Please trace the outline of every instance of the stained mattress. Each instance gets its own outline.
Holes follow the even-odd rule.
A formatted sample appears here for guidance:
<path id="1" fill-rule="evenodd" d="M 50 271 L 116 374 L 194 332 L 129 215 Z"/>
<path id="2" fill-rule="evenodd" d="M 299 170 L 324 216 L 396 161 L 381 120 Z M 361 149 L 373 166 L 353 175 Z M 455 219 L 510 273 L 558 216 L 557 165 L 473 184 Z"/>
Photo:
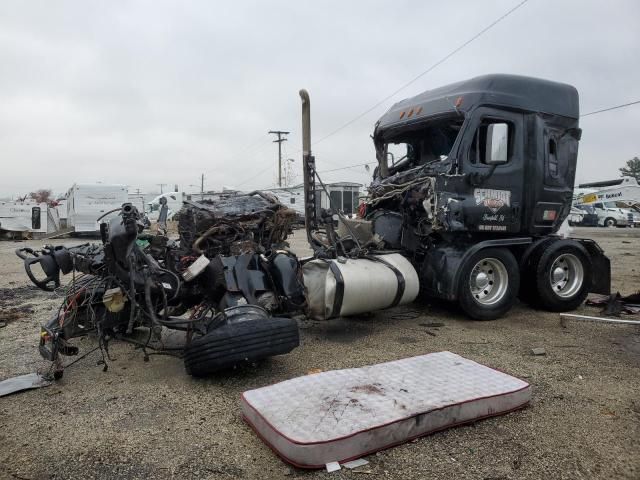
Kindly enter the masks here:
<path id="1" fill-rule="evenodd" d="M 525 406 L 531 399 L 531 389 L 528 383 L 450 352 L 445 351 L 359 368 L 331 371 L 300 377 L 242 393 L 241 406 L 244 418 L 262 440 L 287 462 L 302 468 L 321 468 L 331 461 L 344 462 L 446 428 L 509 412 Z"/>

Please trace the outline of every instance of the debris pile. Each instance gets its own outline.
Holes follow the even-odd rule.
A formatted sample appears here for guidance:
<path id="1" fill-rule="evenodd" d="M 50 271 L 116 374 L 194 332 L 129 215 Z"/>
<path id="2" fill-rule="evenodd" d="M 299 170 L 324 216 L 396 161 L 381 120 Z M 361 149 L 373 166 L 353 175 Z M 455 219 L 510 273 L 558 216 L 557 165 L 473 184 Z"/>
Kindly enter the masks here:
<path id="1" fill-rule="evenodd" d="M 608 295 L 594 295 L 587 300 L 586 304 L 590 306 L 598 306 L 603 307 L 601 314 L 608 315 L 619 316 L 622 314 L 635 314 L 640 313 L 640 292 L 625 296 L 622 296 L 618 291 L 616 294 Z"/>
<path id="2" fill-rule="evenodd" d="M 77 355 L 80 351 L 69 342 L 72 338 L 96 331 L 106 369 L 109 343 L 112 339 L 121 339 L 138 345 L 148 357 L 147 349 L 162 349 L 161 332 L 163 328 L 185 332 L 187 345 L 171 353 L 183 356 L 189 373 L 201 376 L 240 363 L 289 352 L 299 344 L 298 329 L 295 320 L 276 315 L 290 315 L 304 308 L 305 301 L 299 262 L 287 249 L 286 241 L 296 214 L 272 197 L 260 191 L 206 203 L 187 202 L 179 214 L 179 242 L 162 235 L 143 234 L 143 217 L 131 203 L 123 204 L 118 216 L 100 226 L 102 244 L 86 244 L 68 248 L 48 246 L 39 252 L 25 247 L 15 252 L 24 260 L 27 273 L 35 285 L 48 292 L 60 288 L 60 274 L 74 273 L 73 282 L 64 290 L 64 302 L 41 330 L 40 354 L 55 365 L 53 375 L 59 378 L 62 374 L 61 356 Z M 132 333 L 140 326 L 149 330 L 148 340 L 140 342 Z M 39 279 L 34 272 L 37 264 L 45 274 Z"/>

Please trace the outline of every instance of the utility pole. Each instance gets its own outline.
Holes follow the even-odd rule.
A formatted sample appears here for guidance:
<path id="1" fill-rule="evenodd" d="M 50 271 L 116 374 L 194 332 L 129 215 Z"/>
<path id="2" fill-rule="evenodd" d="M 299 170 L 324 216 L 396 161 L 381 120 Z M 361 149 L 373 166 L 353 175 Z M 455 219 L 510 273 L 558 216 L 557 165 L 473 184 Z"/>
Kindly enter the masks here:
<path id="1" fill-rule="evenodd" d="M 201 202 L 204 198 L 204 173 L 202 173 L 201 176 Z"/>
<path id="2" fill-rule="evenodd" d="M 161 184 L 155 184 L 159 186 L 160 186 L 161 191 L 160 194 L 164 193 L 163 192 L 163 187 L 167 185 L 168 184 L 159 183 Z"/>
<path id="3" fill-rule="evenodd" d="M 288 140 L 282 136 L 287 135 L 291 132 L 285 131 L 270 131 L 267 133 L 277 135 L 277 139 L 272 142 L 274 143 L 278 143 L 278 186 L 282 188 L 282 142 L 286 141 Z"/>

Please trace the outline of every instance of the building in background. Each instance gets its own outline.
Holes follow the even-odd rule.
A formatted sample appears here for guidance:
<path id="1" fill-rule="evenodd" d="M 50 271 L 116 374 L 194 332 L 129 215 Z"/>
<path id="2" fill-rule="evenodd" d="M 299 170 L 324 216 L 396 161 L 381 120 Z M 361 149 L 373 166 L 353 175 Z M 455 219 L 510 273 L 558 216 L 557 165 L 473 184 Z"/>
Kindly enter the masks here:
<path id="1" fill-rule="evenodd" d="M 326 193 L 318 183 L 316 183 L 316 204 L 318 209 L 337 209 L 342 211 L 346 215 L 352 215 L 357 213 L 361 186 L 361 184 L 350 182 L 336 182 L 332 183 L 325 183 Z M 286 206 L 296 211 L 299 215 L 304 216 L 305 212 L 304 203 L 304 188 L 302 184 L 290 187 L 274 188 L 264 190 L 273 194 Z M 317 216 L 320 217 L 320 211 L 318 210 Z"/>

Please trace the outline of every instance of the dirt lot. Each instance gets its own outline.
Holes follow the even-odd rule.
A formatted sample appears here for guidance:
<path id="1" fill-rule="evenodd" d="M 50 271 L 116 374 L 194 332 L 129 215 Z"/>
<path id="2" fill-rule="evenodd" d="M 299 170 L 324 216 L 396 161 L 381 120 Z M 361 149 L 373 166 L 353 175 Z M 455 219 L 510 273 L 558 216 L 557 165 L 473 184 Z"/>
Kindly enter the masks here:
<path id="1" fill-rule="evenodd" d="M 488 322 L 469 321 L 454 306 L 418 304 L 365 316 L 322 323 L 306 321 L 301 323 L 302 345 L 291 354 L 205 380 L 195 380 L 186 375 L 181 359 L 154 355 L 145 363 L 141 352 L 126 344 L 112 344 L 108 371 L 96 364 L 101 355 L 96 351 L 67 370 L 62 380 L 50 387 L 0 398 L 0 478 L 34 479 L 139 478 L 213 479 L 236 478 L 355 478 L 367 476 L 344 470 L 334 473 L 290 469 L 261 442 L 239 416 L 239 395 L 244 391 L 308 373 L 312 368 L 325 370 L 359 366 L 447 349 L 527 380 L 534 386 L 533 403 L 524 410 L 446 431 L 368 457 L 371 476 L 388 478 L 511 479 L 640 478 L 640 328 L 632 326 L 594 324 L 574 321 L 561 329 L 558 316 L 519 305 L 504 319 Z M 31 372 L 43 365 L 37 352 L 38 328 L 62 299 L 31 287 L 13 250 L 18 245 L 40 246 L 42 242 L 19 243 L 0 242 L 0 309 L 25 307 L 6 317 L 7 326 L 0 329 L 0 379 Z M 576 235 L 597 239 L 613 262 L 613 288 L 627 294 L 640 288 L 640 229 L 579 229 Z M 77 341 L 83 351 L 94 348 L 95 340 Z M 547 356 L 532 356 L 532 347 L 545 347 Z M 584 313 L 597 314 L 598 309 L 583 307 Z M 293 243 L 303 249 L 302 234 Z"/>

